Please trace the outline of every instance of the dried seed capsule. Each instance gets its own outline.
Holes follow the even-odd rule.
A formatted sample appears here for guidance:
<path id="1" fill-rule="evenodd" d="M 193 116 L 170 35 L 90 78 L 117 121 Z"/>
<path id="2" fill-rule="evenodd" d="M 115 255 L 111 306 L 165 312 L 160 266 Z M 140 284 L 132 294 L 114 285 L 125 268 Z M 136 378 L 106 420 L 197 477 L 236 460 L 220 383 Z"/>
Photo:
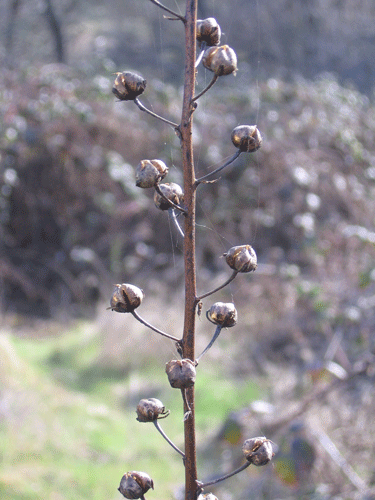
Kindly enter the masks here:
<path id="1" fill-rule="evenodd" d="M 117 284 L 114 291 L 110 301 L 110 308 L 114 311 L 124 313 L 131 312 L 135 310 L 141 303 L 144 297 L 143 290 L 133 285 L 129 284 Z"/>
<path id="2" fill-rule="evenodd" d="M 230 248 L 227 252 L 223 254 L 229 267 L 233 269 L 238 272 L 246 273 L 248 272 L 255 271 L 257 267 L 257 257 L 255 252 L 251 245 L 241 245 Z"/>
<path id="3" fill-rule="evenodd" d="M 217 325 L 224 327 L 230 327 L 234 326 L 237 322 L 237 311 L 233 303 L 227 303 L 217 302 L 210 307 L 210 309 L 206 312 L 206 316 L 208 320 Z"/>
<path id="4" fill-rule="evenodd" d="M 169 200 L 175 204 L 180 206 L 183 201 L 184 197 L 183 189 L 177 184 L 175 183 L 166 183 L 158 185 L 165 198 L 164 198 L 157 192 L 155 192 L 154 199 L 155 206 L 161 210 L 167 210 L 172 207 L 167 200 Z"/>
<path id="5" fill-rule="evenodd" d="M 264 437 L 257 437 L 255 438 L 247 439 L 244 443 L 242 449 L 244 455 L 249 462 L 256 466 L 261 466 L 265 465 L 270 462 L 274 454 L 271 441 Z"/>
<path id="6" fill-rule="evenodd" d="M 112 91 L 120 100 L 134 100 L 138 96 L 143 93 L 146 87 L 146 80 L 141 76 L 131 72 L 122 72 L 117 74 Z"/>
<path id="7" fill-rule="evenodd" d="M 196 33 L 196 38 L 200 45 L 203 41 L 207 46 L 215 46 L 219 45 L 220 41 L 221 33 L 221 29 L 215 18 L 207 18 L 203 20 L 197 20 Z"/>
<path id="8" fill-rule="evenodd" d="M 151 398 L 147 399 L 142 399 L 138 404 L 136 409 L 137 415 L 137 420 L 140 422 L 152 422 L 160 418 L 166 417 L 169 413 L 169 411 L 165 409 L 165 407 L 161 401 L 155 398 Z"/>
<path id="9" fill-rule="evenodd" d="M 198 500 L 218 500 L 218 499 L 213 493 L 209 492 L 210 493 L 202 493 L 198 496 Z"/>
<path id="10" fill-rule="evenodd" d="M 151 160 L 146 160 L 141 161 L 136 168 L 136 186 L 143 188 L 149 188 L 154 187 L 166 176 L 168 172 L 168 168 L 164 162 L 160 160 L 155 159 Z"/>
<path id="11" fill-rule="evenodd" d="M 154 489 L 153 481 L 149 475 L 143 472 L 130 471 L 126 473 L 122 478 L 118 490 L 125 498 L 130 499 L 135 499 L 142 498 L 145 493 L 151 488 Z"/>
<path id="12" fill-rule="evenodd" d="M 260 133 L 256 125 L 252 126 L 246 125 L 241 125 L 232 130 L 231 139 L 235 147 L 239 149 L 243 152 L 255 152 L 261 147 L 262 143 L 262 138 Z"/>
<path id="13" fill-rule="evenodd" d="M 236 74 L 237 68 L 237 57 L 235 51 L 227 45 L 216 47 L 209 47 L 204 53 L 202 60 L 204 66 L 211 71 L 215 72 L 215 75 L 220 76 L 232 74 Z"/>
<path id="14" fill-rule="evenodd" d="M 182 389 L 190 387 L 194 385 L 196 377 L 196 371 L 194 362 L 188 359 L 183 359 L 181 360 L 173 360 L 169 361 L 166 365 L 166 372 L 168 376 L 169 382 L 172 387 Z"/>

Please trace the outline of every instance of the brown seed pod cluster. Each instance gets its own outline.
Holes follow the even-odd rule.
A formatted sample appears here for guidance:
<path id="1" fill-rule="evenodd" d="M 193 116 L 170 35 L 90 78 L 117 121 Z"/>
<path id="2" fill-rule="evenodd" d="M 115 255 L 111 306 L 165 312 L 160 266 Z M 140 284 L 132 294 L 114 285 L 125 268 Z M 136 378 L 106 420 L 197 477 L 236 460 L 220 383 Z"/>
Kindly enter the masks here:
<path id="1" fill-rule="evenodd" d="M 209 321 L 217 325 L 224 327 L 230 327 L 234 326 L 237 322 L 237 311 L 233 303 L 215 302 L 206 313 L 206 316 Z"/>
<path id="2" fill-rule="evenodd" d="M 168 172 L 168 168 L 164 162 L 160 160 L 156 159 L 151 160 L 145 159 L 138 164 L 136 168 L 136 186 L 143 188 L 150 188 L 154 187 L 166 176 Z"/>
<path id="3" fill-rule="evenodd" d="M 180 360 L 173 360 L 169 361 L 166 365 L 166 371 L 170 385 L 174 388 L 182 389 L 190 387 L 194 385 L 196 377 L 196 371 L 194 362 L 188 359 L 184 359 Z"/>
<path id="4" fill-rule="evenodd" d="M 248 439 L 244 443 L 242 449 L 243 453 L 248 461 L 252 464 L 256 466 L 263 466 L 269 463 L 274 455 L 272 444 L 270 440 L 264 437 L 257 437 Z"/>
<path id="5" fill-rule="evenodd" d="M 165 407 L 161 401 L 155 398 L 150 398 L 146 399 L 142 399 L 138 404 L 136 409 L 137 415 L 137 420 L 140 422 L 153 422 L 156 420 L 167 417 L 170 413 Z"/>
<path id="6" fill-rule="evenodd" d="M 175 183 L 167 183 L 159 185 L 160 190 L 165 197 L 161 196 L 157 191 L 154 195 L 154 200 L 155 206 L 159 209 L 164 211 L 169 209 L 172 205 L 167 201 L 169 200 L 173 203 L 177 205 L 182 205 L 184 198 L 184 194 L 181 186 Z"/>
<path id="7" fill-rule="evenodd" d="M 202 60 L 203 66 L 216 74 L 214 75 L 220 76 L 232 74 L 236 74 L 237 70 L 237 57 L 235 52 L 232 48 L 227 45 L 215 47 L 209 47 L 204 53 Z"/>
<path id="8" fill-rule="evenodd" d="M 261 147 L 262 143 L 262 138 L 260 133 L 256 125 L 251 126 L 247 125 L 241 125 L 232 130 L 231 136 L 231 140 L 235 147 L 239 149 L 243 152 L 255 152 Z"/>
<path id="9" fill-rule="evenodd" d="M 123 283 L 125 284 L 116 284 L 115 289 L 111 298 L 110 303 L 110 309 L 117 312 L 124 313 L 128 313 L 134 311 L 141 303 L 144 297 L 144 291 L 134 285 Z"/>
<path id="10" fill-rule="evenodd" d="M 215 18 L 207 18 L 203 20 L 197 20 L 196 25 L 196 38 L 199 43 L 200 44 L 204 43 L 208 46 L 215 46 L 219 45 L 221 36 L 221 29 Z"/>
<path id="11" fill-rule="evenodd" d="M 130 499 L 136 499 L 143 498 L 143 496 L 150 488 L 154 489 L 154 485 L 153 481 L 149 475 L 144 472 L 131 471 L 124 474 L 121 480 L 118 490 L 125 498 Z"/>
<path id="12" fill-rule="evenodd" d="M 133 100 L 141 94 L 143 93 L 146 87 L 146 80 L 141 76 L 131 72 L 122 72 L 117 74 L 112 90 L 113 93 L 121 100 Z"/>
<path id="13" fill-rule="evenodd" d="M 227 252 L 223 254 L 229 267 L 238 272 L 245 273 L 255 271 L 257 267 L 257 256 L 254 249 L 251 245 L 240 245 L 230 248 Z"/>

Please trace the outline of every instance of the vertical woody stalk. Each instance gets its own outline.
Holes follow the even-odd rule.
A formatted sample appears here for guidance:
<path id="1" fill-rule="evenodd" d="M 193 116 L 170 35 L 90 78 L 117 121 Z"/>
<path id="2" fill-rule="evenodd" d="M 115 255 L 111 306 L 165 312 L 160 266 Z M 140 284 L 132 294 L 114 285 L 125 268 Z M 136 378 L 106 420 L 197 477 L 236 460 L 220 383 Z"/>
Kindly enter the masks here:
<path id="1" fill-rule="evenodd" d="M 196 289 L 195 238 L 195 209 L 196 205 L 195 192 L 195 176 L 193 160 L 192 131 L 192 100 L 195 89 L 195 70 L 196 36 L 197 0 L 186 0 L 185 43 L 185 67 L 184 90 L 182 117 L 180 128 L 182 148 L 185 202 L 187 210 L 185 221 L 184 255 L 185 275 L 185 307 L 183 341 L 183 357 L 195 361 L 195 323 Z M 196 481 L 197 477 L 195 425 L 194 386 L 186 390 L 188 404 L 191 410 L 190 417 L 185 420 L 185 500 L 195 500 L 197 489 Z M 185 403 L 184 412 L 188 410 Z"/>

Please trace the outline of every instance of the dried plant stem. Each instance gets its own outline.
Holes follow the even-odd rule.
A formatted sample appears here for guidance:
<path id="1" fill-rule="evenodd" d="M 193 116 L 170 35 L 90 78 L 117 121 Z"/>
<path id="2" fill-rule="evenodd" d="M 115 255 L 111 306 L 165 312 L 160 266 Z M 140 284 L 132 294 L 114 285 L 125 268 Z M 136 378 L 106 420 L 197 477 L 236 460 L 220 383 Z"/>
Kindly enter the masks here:
<path id="1" fill-rule="evenodd" d="M 177 342 L 179 342 L 179 339 L 175 337 L 160 330 L 149 323 L 139 316 L 139 315 L 135 310 L 130 313 L 138 320 L 138 321 L 150 329 L 161 335 Z"/>
<path id="2" fill-rule="evenodd" d="M 216 329 L 213 337 L 207 346 L 196 360 L 196 364 L 198 364 L 200 359 L 202 358 L 205 353 L 209 350 L 215 341 L 218 337 L 223 327 L 220 325 L 218 325 Z"/>
<path id="3" fill-rule="evenodd" d="M 141 111 L 143 111 L 156 118 L 172 126 L 175 130 L 179 131 L 179 125 L 169 120 L 168 120 L 153 112 L 147 108 L 141 103 L 137 97 L 134 100 L 134 102 L 138 107 Z"/>
<path id="4" fill-rule="evenodd" d="M 184 238 L 184 233 L 177 219 L 176 213 L 174 208 L 170 208 L 168 211 L 169 216 L 172 221 L 176 227 L 180 235 Z"/>
<path id="5" fill-rule="evenodd" d="M 172 442 L 164 432 L 160 426 L 157 420 L 153 421 L 154 425 L 158 431 L 163 437 L 171 446 L 176 451 L 185 459 L 185 454 Z"/>
<path id="6" fill-rule="evenodd" d="M 205 89 L 201 91 L 201 92 L 192 99 L 192 102 L 197 100 L 199 98 L 211 88 L 216 82 L 218 78 L 218 75 L 215 74 L 210 82 Z"/>
<path id="7" fill-rule="evenodd" d="M 241 472 L 251 465 L 251 462 L 247 461 L 245 464 L 234 471 L 223 476 L 210 482 L 204 483 L 197 481 L 197 484 L 201 492 L 205 487 L 216 484 L 237 474 Z"/>
<path id="8" fill-rule="evenodd" d="M 202 299 L 213 294 L 222 289 L 235 279 L 238 273 L 238 271 L 234 271 L 232 275 L 221 285 L 214 289 L 204 294 L 203 294 L 196 298 L 197 303 L 198 302 Z"/>
<path id="9" fill-rule="evenodd" d="M 149 0 L 153 3 L 173 16 L 177 19 L 181 20 L 185 25 L 186 22 L 186 18 L 171 10 L 162 4 L 157 0 Z"/>
<path id="10" fill-rule="evenodd" d="M 184 201 L 187 211 L 185 220 L 184 256 L 185 278 L 185 304 L 183 338 L 183 357 L 189 359 L 194 362 L 195 357 L 196 281 L 195 240 L 195 223 L 196 195 L 192 134 L 193 117 L 191 110 L 191 101 L 194 95 L 195 87 L 196 22 L 198 0 L 186 0 L 185 49 L 184 91 L 180 131 L 184 184 Z M 185 390 L 184 413 L 190 412 L 189 418 L 184 419 L 185 453 L 185 500 L 196 500 L 197 494 L 197 487 L 196 483 L 197 475 L 195 419 L 195 400 L 194 386 Z"/>
<path id="11" fill-rule="evenodd" d="M 206 179 L 219 172 L 235 161 L 238 158 L 242 152 L 241 150 L 238 150 L 233 156 L 229 158 L 229 159 L 225 164 L 211 172 L 201 177 L 196 180 L 196 185 L 197 185 L 202 182 Z"/>

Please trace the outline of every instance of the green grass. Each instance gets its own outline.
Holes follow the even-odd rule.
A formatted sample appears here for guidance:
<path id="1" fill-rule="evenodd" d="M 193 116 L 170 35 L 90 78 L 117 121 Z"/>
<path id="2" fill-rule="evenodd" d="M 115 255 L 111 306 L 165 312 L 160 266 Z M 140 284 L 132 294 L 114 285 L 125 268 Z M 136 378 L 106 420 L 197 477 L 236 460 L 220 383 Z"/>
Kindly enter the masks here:
<path id="1" fill-rule="evenodd" d="M 142 424 L 136 421 L 135 408 L 139 399 L 153 395 L 162 400 L 172 414 L 161 422 L 163 429 L 178 446 L 183 447 L 183 429 L 181 396 L 180 391 L 171 389 L 164 371 L 164 366 L 151 358 L 130 370 L 132 352 L 122 365 L 101 364 L 100 333 L 85 323 L 58 338 L 29 340 L 5 334 L 0 335 L 0 378 L 2 382 L 3 417 L 0 421 L 0 499 L 25 500 L 108 500 L 122 498 L 116 489 L 123 474 L 129 470 L 143 470 L 153 477 L 157 491 L 149 493 L 150 498 L 172 498 L 176 489 L 183 483 L 184 474 L 182 461 L 150 424 Z M 211 367 L 207 357 L 207 365 L 203 362 L 198 368 L 196 395 L 198 446 L 201 438 L 212 433 L 231 411 L 241 408 L 258 395 L 253 383 L 229 380 L 226 368 L 220 365 L 220 371 Z"/>

